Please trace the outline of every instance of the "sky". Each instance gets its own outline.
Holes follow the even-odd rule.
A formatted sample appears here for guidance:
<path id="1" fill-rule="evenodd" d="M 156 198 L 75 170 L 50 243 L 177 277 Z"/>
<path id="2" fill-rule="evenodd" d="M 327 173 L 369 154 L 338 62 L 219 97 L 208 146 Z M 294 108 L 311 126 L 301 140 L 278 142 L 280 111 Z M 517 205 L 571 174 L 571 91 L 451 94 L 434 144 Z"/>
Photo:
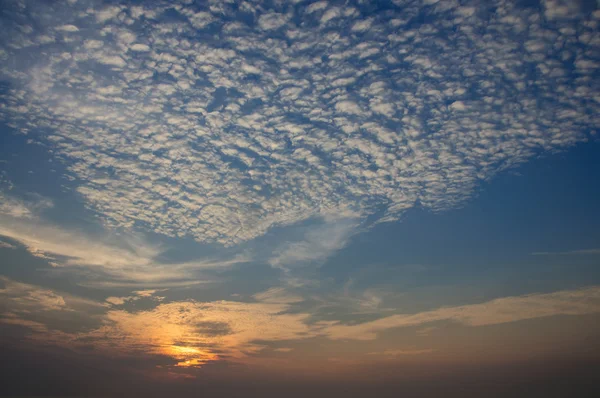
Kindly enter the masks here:
<path id="1" fill-rule="evenodd" d="M 188 1 L 5 0 L 0 3 L 0 375 L 0 396 L 95 397 L 201 395 L 243 397 L 360 397 L 377 392 L 379 397 L 498 396 L 597 396 L 600 358 L 600 2 L 592 0 Z"/>

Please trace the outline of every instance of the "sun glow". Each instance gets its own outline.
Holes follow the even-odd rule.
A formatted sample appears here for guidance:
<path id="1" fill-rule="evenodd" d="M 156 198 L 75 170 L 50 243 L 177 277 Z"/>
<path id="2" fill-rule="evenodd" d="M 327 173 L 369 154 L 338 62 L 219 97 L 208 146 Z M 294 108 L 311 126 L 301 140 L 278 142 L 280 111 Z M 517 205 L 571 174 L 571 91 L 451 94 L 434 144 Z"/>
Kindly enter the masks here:
<path id="1" fill-rule="evenodd" d="M 214 354 L 209 351 L 201 350 L 195 347 L 171 345 L 164 348 L 164 352 L 165 354 L 178 360 L 175 366 L 180 367 L 200 367 L 209 362 L 214 361 L 219 359 L 218 355 Z"/>

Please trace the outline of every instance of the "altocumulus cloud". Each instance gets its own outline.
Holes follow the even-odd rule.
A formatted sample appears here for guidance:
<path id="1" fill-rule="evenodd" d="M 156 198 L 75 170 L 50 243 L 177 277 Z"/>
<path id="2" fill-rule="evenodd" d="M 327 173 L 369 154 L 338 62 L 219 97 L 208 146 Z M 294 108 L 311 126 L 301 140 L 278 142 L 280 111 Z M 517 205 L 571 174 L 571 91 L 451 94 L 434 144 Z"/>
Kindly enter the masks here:
<path id="1" fill-rule="evenodd" d="M 80 194 L 109 226 L 144 229 L 170 236 L 190 236 L 199 241 L 230 245 L 260 237 L 272 226 L 292 224 L 312 217 L 356 216 L 359 221 L 380 213 L 379 221 L 393 220 L 417 203 L 435 211 L 454 207 L 472 196 L 479 182 L 545 151 L 559 150 L 587 139 L 599 123 L 600 82 L 594 76 L 600 63 L 599 11 L 583 10 L 578 2 L 542 1 L 540 8 L 524 7 L 513 1 L 468 2 L 394 0 L 391 10 L 372 12 L 366 5 L 349 3 L 342 8 L 327 2 L 231 3 L 223 1 L 128 3 L 110 7 L 95 1 L 46 2 L 5 1 L 0 44 L 0 77 L 9 87 L 1 92 L 0 118 L 50 146 L 64 160 Z"/>

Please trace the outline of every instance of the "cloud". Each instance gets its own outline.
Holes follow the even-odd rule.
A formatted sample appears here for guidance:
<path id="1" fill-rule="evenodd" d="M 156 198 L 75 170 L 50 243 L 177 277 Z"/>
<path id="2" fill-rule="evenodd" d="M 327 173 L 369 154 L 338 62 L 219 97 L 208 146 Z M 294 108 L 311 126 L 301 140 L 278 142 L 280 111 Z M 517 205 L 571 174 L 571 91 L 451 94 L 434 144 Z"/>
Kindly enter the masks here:
<path id="1" fill-rule="evenodd" d="M 78 27 L 70 24 L 65 24 L 67 25 L 63 25 L 56 27 L 56 31 L 57 30 L 65 32 L 77 32 L 79 31 Z"/>
<path id="2" fill-rule="evenodd" d="M 126 61 L 122 58 L 118 56 L 110 55 L 106 56 L 102 55 L 96 58 L 97 61 L 102 64 L 107 65 L 118 67 L 123 67 L 126 65 Z"/>
<path id="3" fill-rule="evenodd" d="M 157 304 L 153 309 L 130 311 L 113 307 L 68 295 L 60 295 L 51 290 L 18 282 L 2 277 L 0 281 L 5 285 L 0 291 L 0 302 L 6 311 L 0 318 L 0 322 L 27 327 L 31 332 L 30 339 L 65 346 L 75 350 L 85 347 L 93 346 L 109 355 L 129 356 L 134 355 L 155 355 L 164 356 L 173 360 L 173 366 L 196 367 L 215 360 L 240 361 L 263 350 L 265 346 L 260 343 L 302 339 L 313 337 L 318 333 L 307 323 L 310 314 L 298 313 L 292 314 L 286 313 L 293 300 L 273 300 L 273 296 L 282 297 L 281 292 L 272 291 L 258 296 L 263 301 L 254 303 L 228 301 L 202 302 L 188 300 Z M 43 314 L 49 311 L 72 311 L 84 318 L 91 317 L 85 310 L 91 306 L 102 311 L 93 315 L 98 326 L 71 332 L 49 327 L 37 314 Z M 116 306 L 149 293 L 145 291 L 131 297 L 109 297 L 105 301 Z"/>
<path id="4" fill-rule="evenodd" d="M 120 341 L 122 351 L 129 352 L 140 349 L 159 354 L 171 355 L 177 357 L 177 349 L 173 350 L 173 346 L 189 347 L 189 352 L 182 354 L 178 361 L 197 359 L 200 363 L 209 358 L 216 359 L 221 356 L 225 359 L 243 358 L 251 353 L 260 351 L 263 347 L 256 342 L 261 341 L 280 341 L 302 339 L 314 335 L 306 323 L 307 314 L 288 314 L 282 313 L 288 308 L 288 304 L 274 303 L 247 303 L 224 301 L 209 303 L 201 303 L 193 301 L 183 301 L 161 304 L 151 310 L 132 313 L 122 310 L 114 310 L 107 313 L 107 325 L 92 333 L 92 335 L 105 336 L 111 341 Z"/>
<path id="5" fill-rule="evenodd" d="M 576 250 L 557 252 L 535 252 L 531 253 L 532 255 L 539 256 L 551 256 L 574 255 L 595 255 L 600 254 L 600 249 L 585 249 L 581 250 Z"/>
<path id="6" fill-rule="evenodd" d="M 37 218 L 40 212 L 46 209 L 53 207 L 53 204 L 51 200 L 34 194 L 33 197 L 29 199 L 24 199 L 8 196 L 0 192 L 0 216 L 7 216 L 18 219 L 30 219 Z"/>
<path id="7" fill-rule="evenodd" d="M 307 13 L 311 13 L 319 11 L 327 8 L 328 7 L 328 3 L 325 1 L 319 1 L 311 4 L 307 7 L 306 6 L 306 11 Z"/>
<path id="8" fill-rule="evenodd" d="M 251 363 L 272 342 L 290 342 L 320 337 L 336 340 L 375 340 L 380 332 L 396 328 L 419 326 L 442 321 L 450 321 L 471 327 L 491 325 L 559 315 L 586 315 L 600 312 L 600 288 L 595 286 L 576 290 L 568 290 L 551 293 L 499 298 L 484 303 L 442 308 L 418 313 L 393 315 L 372 321 L 347 325 L 337 321 L 315 321 L 309 312 L 291 312 L 292 306 L 302 300 L 280 288 L 273 288 L 253 296 L 257 302 L 221 301 L 205 302 L 186 300 L 159 302 L 153 308 L 131 310 L 115 307 L 151 293 L 146 292 L 125 298 L 109 297 L 106 301 L 112 305 L 91 301 L 37 286 L 20 283 L 3 277 L 1 281 L 4 285 L 0 290 L 0 301 L 4 312 L 0 318 L 0 322 L 23 327 L 29 330 L 28 339 L 68 347 L 74 350 L 93 348 L 109 356 L 159 356 L 169 358 L 173 367 L 199 367 L 209 362 L 220 361 Z M 84 319 L 94 319 L 92 325 L 77 331 L 68 331 L 48 325 L 48 319 L 39 316 L 54 311 L 62 311 Z M 435 350 L 427 348 L 400 348 L 374 352 L 370 354 L 386 357 L 425 355 Z M 428 333 L 430 329 L 420 329 L 421 336 Z M 286 349 L 274 349 L 279 352 L 291 351 Z"/>
<path id="9" fill-rule="evenodd" d="M 11 211 L 9 217 L 0 217 L 0 236 L 5 236 L 24 246 L 33 255 L 48 260 L 57 272 L 66 267 L 74 269 L 83 268 L 94 277 L 89 281 L 81 280 L 82 285 L 102 287 L 128 286 L 132 287 L 173 286 L 190 285 L 202 283 L 194 272 L 201 270 L 225 268 L 250 261 L 250 257 L 245 254 L 239 254 L 229 258 L 206 258 L 194 261 L 173 263 L 163 263 L 156 259 L 166 248 L 158 244 L 153 244 L 136 235 L 118 235 L 105 232 L 96 236 L 55 226 L 37 217 L 33 218 L 30 212 Z M 97 276 L 102 276 L 102 280 L 98 280 Z M 17 207 L 21 209 L 20 202 Z"/>
<path id="10" fill-rule="evenodd" d="M 461 101 L 454 101 L 449 107 L 450 109 L 458 111 L 462 111 L 466 110 L 466 105 Z"/>
<path id="11" fill-rule="evenodd" d="M 382 352 L 373 352 L 369 354 L 374 355 L 380 355 L 393 357 L 404 356 L 410 356 L 427 354 L 431 353 L 435 351 L 434 349 L 400 349 L 396 350 L 386 350 Z"/>
<path id="12" fill-rule="evenodd" d="M 123 305 L 123 304 L 131 299 L 131 297 L 118 297 L 110 296 L 112 297 L 108 297 L 105 301 L 113 305 L 120 306 L 118 305 Z"/>
<path id="13" fill-rule="evenodd" d="M 321 225 L 310 227 L 304 235 L 302 239 L 294 242 L 286 242 L 274 250 L 273 256 L 269 259 L 269 263 L 274 267 L 285 269 L 289 269 L 298 266 L 324 261 L 331 255 L 346 245 L 351 236 L 356 232 L 356 228 L 358 223 L 356 219 L 342 219 L 338 220 L 330 220 Z"/>
<path id="14" fill-rule="evenodd" d="M 16 249 L 17 247 L 7 242 L 1 241 L 0 242 L 0 248 L 7 249 Z"/>
<path id="15" fill-rule="evenodd" d="M 133 292 L 140 297 L 150 297 L 154 295 L 158 290 L 154 289 L 148 289 L 144 290 L 141 290 Z"/>
<path id="16" fill-rule="evenodd" d="M 144 44 L 137 43 L 133 45 L 129 48 L 133 51 L 141 52 L 145 52 L 150 51 L 150 47 L 148 45 Z"/>
<path id="17" fill-rule="evenodd" d="M 25 246 L 32 254 L 52 258 L 56 265 L 67 266 L 75 266 L 96 267 L 114 275 L 129 276 L 139 273 L 141 278 L 142 269 L 146 268 L 146 277 L 152 277 L 147 267 L 151 265 L 152 258 L 159 254 L 160 250 L 135 239 L 121 239 L 119 244 L 114 237 L 104 237 L 100 239 L 93 239 L 79 232 L 73 232 L 39 222 L 17 222 L 4 218 L 0 224 L 0 235 L 8 237 Z"/>
<path id="18" fill-rule="evenodd" d="M 164 291 L 168 289 L 159 289 L 161 290 L 153 289 L 147 289 L 145 290 L 139 290 L 133 291 L 134 295 L 132 296 L 119 297 L 111 296 L 105 299 L 106 302 L 115 306 L 120 306 L 128 302 L 132 301 L 136 301 L 142 298 L 151 298 L 160 301 L 165 297 L 158 297 L 153 295 L 159 291 Z"/>
<path id="19" fill-rule="evenodd" d="M 543 3 L 545 17 L 551 20 L 570 18 L 577 17 L 577 15 L 581 10 L 579 2 L 575 1 L 561 0 L 545 0 L 541 2 Z"/>
<path id="20" fill-rule="evenodd" d="M 63 297 L 54 293 L 52 290 L 45 289 L 32 285 L 16 282 L 2 276 L 0 280 L 5 285 L 4 288 L 0 288 L 0 297 L 2 297 L 3 301 L 7 300 L 11 302 L 11 309 L 19 311 L 44 311 L 61 310 L 66 309 L 66 303 Z"/>
<path id="21" fill-rule="evenodd" d="M 335 7 L 327 10 L 322 16 L 320 20 L 321 24 L 325 24 L 332 20 L 337 18 L 341 16 L 341 11 L 339 8 Z"/>
<path id="22" fill-rule="evenodd" d="M 12 314 L 17 317 L 17 314 L 27 314 L 29 315 L 42 313 L 50 311 L 80 311 L 92 308 L 101 308 L 106 307 L 102 304 L 94 301 L 64 293 L 58 293 L 52 290 L 35 285 L 19 282 L 11 279 L 4 276 L 0 276 L 0 282 L 5 286 L 0 288 L 0 302 L 8 312 L 3 315 Z"/>
<path id="23" fill-rule="evenodd" d="M 269 14 L 264 14 L 259 17 L 258 22 L 261 29 L 266 30 L 270 30 L 277 29 L 281 27 L 286 24 L 289 17 L 285 15 L 278 13 L 267 13 Z"/>
<path id="24" fill-rule="evenodd" d="M 478 304 L 474 304 L 455 307 L 444 307 L 434 310 L 411 314 L 404 314 L 388 316 L 374 321 L 352 325 L 335 324 L 329 327 L 325 332 L 330 339 L 372 340 L 377 338 L 378 333 L 395 328 L 418 326 L 434 322 L 445 321 L 450 321 L 469 326 L 480 326 L 493 325 L 537 318 L 561 315 L 582 315 L 600 312 L 600 287 L 594 286 L 577 290 L 567 290 L 544 294 L 534 294 L 501 298 Z"/>
<path id="25" fill-rule="evenodd" d="M 416 203 L 435 212 L 457 207 L 472 197 L 481 183 L 544 152 L 558 151 L 587 140 L 599 124 L 598 79 L 593 78 L 598 51 L 594 28 L 599 13 L 582 13 L 577 2 L 547 0 L 539 8 L 522 6 L 517 2 L 499 4 L 490 16 L 476 3 L 459 9 L 450 3 L 429 1 L 427 7 L 403 6 L 402 16 L 392 12 L 375 12 L 366 19 L 352 1 L 340 8 L 323 1 L 300 7 L 283 1 L 243 6 L 254 21 L 239 18 L 240 13 L 228 6 L 176 4 L 172 9 L 160 4 L 93 8 L 82 4 L 46 6 L 40 1 L 38 14 L 15 9 L 20 18 L 3 19 L 8 32 L 1 41 L 0 74 L 12 87 L 4 93 L 1 117 L 15 126 L 41 132 L 37 138 L 63 159 L 76 191 L 110 228 L 154 233 L 231 246 L 263 236 L 270 229 L 299 223 L 312 218 L 352 210 L 362 226 L 396 220 Z M 21 20 L 33 26 L 48 26 L 48 32 L 18 28 Z M 209 28 L 219 35 L 219 41 L 205 40 Z M 49 33 L 60 31 L 62 40 L 49 40 Z"/>
<path id="26" fill-rule="evenodd" d="M 24 204 L 19 201 L 12 199 L 8 199 L 3 194 L 0 198 L 1 201 L 0 206 L 0 214 L 7 215 L 17 218 L 31 218 L 32 216 L 30 209 Z"/>
<path id="27" fill-rule="evenodd" d="M 274 349 L 274 351 L 279 352 L 287 353 L 293 351 L 293 348 L 285 347 L 280 347 L 282 348 L 278 348 Z"/>
<path id="28" fill-rule="evenodd" d="M 369 30 L 371 26 L 373 21 L 370 19 L 366 19 L 368 20 L 363 20 L 355 23 L 352 27 L 352 31 L 363 32 Z"/>
<path id="29" fill-rule="evenodd" d="M 95 11 L 95 16 L 98 22 L 102 23 L 114 18 L 118 15 L 121 10 L 121 6 L 110 6 L 96 12 Z"/>
<path id="30" fill-rule="evenodd" d="M 300 302 L 304 301 L 304 298 L 298 295 L 291 294 L 283 288 L 279 287 L 275 287 L 263 292 L 258 293 L 252 296 L 253 298 L 260 302 L 268 303 L 285 304 L 291 304 Z"/>

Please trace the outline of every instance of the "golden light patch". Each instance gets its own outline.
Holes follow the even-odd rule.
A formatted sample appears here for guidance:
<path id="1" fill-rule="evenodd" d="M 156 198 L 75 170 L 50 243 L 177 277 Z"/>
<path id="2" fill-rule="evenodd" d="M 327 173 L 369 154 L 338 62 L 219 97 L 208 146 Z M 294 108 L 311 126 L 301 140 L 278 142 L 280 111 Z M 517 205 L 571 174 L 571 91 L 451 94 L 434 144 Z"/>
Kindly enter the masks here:
<path id="1" fill-rule="evenodd" d="M 218 355 L 214 354 L 209 351 L 201 350 L 195 347 L 181 346 L 177 346 L 176 345 L 165 347 L 163 353 L 166 355 L 178 360 L 175 366 L 180 367 L 200 367 L 208 362 L 218 360 Z"/>

